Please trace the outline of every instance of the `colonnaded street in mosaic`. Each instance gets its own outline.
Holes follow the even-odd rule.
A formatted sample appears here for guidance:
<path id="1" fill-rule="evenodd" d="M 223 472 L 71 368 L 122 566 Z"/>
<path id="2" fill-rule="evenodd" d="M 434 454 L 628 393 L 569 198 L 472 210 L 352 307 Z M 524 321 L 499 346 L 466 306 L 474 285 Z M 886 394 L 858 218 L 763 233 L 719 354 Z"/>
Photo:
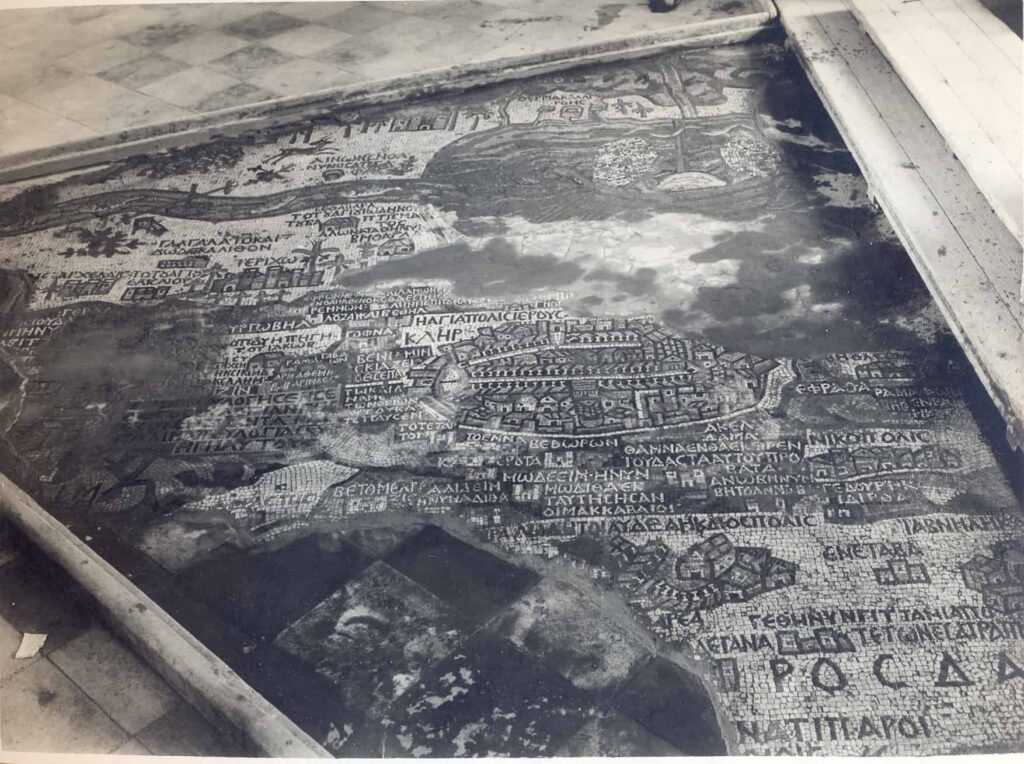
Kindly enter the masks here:
<path id="1" fill-rule="evenodd" d="M 5 188 L 0 199 L 2 470 L 158 602 L 273 703 L 337 756 L 730 753 L 916 754 L 1024 749 L 1024 526 L 1005 468 L 966 400 L 973 375 L 801 71 L 776 43 L 666 55 L 385 108 L 349 111 Z"/>

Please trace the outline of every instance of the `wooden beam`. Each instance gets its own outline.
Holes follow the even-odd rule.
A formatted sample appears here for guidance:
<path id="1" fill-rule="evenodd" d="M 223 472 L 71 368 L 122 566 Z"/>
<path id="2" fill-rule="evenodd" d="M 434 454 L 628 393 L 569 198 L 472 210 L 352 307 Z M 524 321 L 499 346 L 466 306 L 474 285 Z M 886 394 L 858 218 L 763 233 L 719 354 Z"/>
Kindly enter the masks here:
<path id="1" fill-rule="evenodd" d="M 1024 131 L 1021 106 L 1024 95 L 1024 78 L 1006 49 L 1014 46 L 1018 67 L 1024 51 L 1021 41 L 1000 21 L 1001 34 L 977 26 L 973 18 L 990 13 L 973 0 L 917 0 L 911 4 L 896 0 L 846 0 L 850 10 L 902 80 L 1018 242 L 1024 241 L 1024 173 L 1021 168 Z M 981 11 L 970 15 L 964 12 L 972 1 Z"/>
<path id="2" fill-rule="evenodd" d="M 778 0 L 781 20 L 793 47 L 866 177 L 875 200 L 886 213 L 954 333 L 1006 421 L 1011 442 L 1020 446 L 1024 429 L 1024 318 L 1019 293 L 1022 276 L 1022 244 L 1001 222 L 919 104 L 841 0 Z"/>

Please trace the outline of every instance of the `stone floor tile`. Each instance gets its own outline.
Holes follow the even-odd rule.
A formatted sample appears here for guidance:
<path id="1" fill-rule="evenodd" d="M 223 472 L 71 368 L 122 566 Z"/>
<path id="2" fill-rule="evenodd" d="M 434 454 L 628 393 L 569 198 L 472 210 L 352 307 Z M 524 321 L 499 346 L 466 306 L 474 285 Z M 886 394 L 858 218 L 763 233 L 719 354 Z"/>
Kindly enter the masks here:
<path id="1" fill-rule="evenodd" d="M 655 648 L 652 640 L 634 625 L 628 615 L 617 619 L 582 589 L 564 582 L 545 578 L 495 618 L 491 626 L 495 631 L 552 668 L 582 690 L 607 692 L 619 686 L 641 662 L 652 654 Z"/>
<path id="2" fill-rule="evenodd" d="M 112 753 L 116 755 L 151 755 L 152 752 L 148 749 L 139 741 L 134 738 L 129 740 L 123 745 Z"/>
<path id="3" fill-rule="evenodd" d="M 303 20 L 288 16 L 272 11 L 264 11 L 238 20 L 223 27 L 222 31 L 228 34 L 253 41 L 260 41 L 284 32 L 298 28 L 306 24 Z"/>
<path id="4" fill-rule="evenodd" d="M 501 13 L 502 9 L 490 3 L 468 0 L 464 2 L 450 2 L 446 0 L 428 0 L 422 3 L 416 2 L 407 3 L 400 1 L 393 4 L 388 4 L 389 9 L 415 16 L 452 23 L 463 29 L 474 29 L 482 20 L 491 18 Z"/>
<path id="5" fill-rule="evenodd" d="M 178 575 L 179 582 L 214 610 L 227 616 L 249 636 L 271 639 L 296 619 L 346 583 L 360 574 L 367 564 L 366 556 L 355 546 L 344 540 L 325 535 L 304 537 L 278 549 L 257 554 L 240 552 L 222 555 L 218 559 L 198 562 Z M 315 576 L 302 575 L 307 571 L 317 571 Z"/>
<path id="6" fill-rule="evenodd" d="M 68 49 L 59 47 L 59 43 L 77 41 L 84 45 L 91 45 L 106 36 L 94 29 L 81 29 L 66 17 L 60 16 L 41 23 L 15 25 L 10 28 L 4 27 L 10 48 L 28 50 L 55 50 Z"/>
<path id="7" fill-rule="evenodd" d="M 209 67 L 240 80 L 248 80 L 261 72 L 292 60 L 292 56 L 262 45 L 253 45 L 234 52 L 210 62 Z"/>
<path id="8" fill-rule="evenodd" d="M 319 674 L 335 684 L 349 705 L 365 711 L 373 718 L 384 718 L 389 705 L 430 667 L 449 655 L 464 640 L 473 633 L 474 625 L 453 608 L 383 562 L 377 561 L 358 577 L 305 614 L 279 635 L 275 643 L 306 663 L 313 665 Z"/>
<path id="9" fill-rule="evenodd" d="M 706 689 L 695 675 L 664 658 L 656 658 L 645 665 L 631 677 L 615 699 L 616 709 L 656 735 L 674 745 L 685 754 L 702 756 L 726 754 L 726 750 L 711 699 Z"/>
<path id="10" fill-rule="evenodd" d="M 18 659 L 14 657 L 22 639 L 22 633 L 16 629 L 4 619 L 0 617 L 0 687 L 11 676 L 38 661 L 39 657 L 23 659 Z"/>
<path id="11" fill-rule="evenodd" d="M 401 58 L 396 57 L 380 59 L 366 63 L 356 63 L 351 68 L 352 73 L 368 81 L 377 80 L 388 80 L 394 77 L 403 77 L 410 75 L 409 58 L 414 57 L 420 61 L 420 65 L 415 71 L 420 72 L 429 72 L 449 66 L 450 58 L 446 58 L 441 51 L 429 57 L 419 56 L 416 51 L 410 51 L 409 56 Z"/>
<path id="12" fill-rule="evenodd" d="M 447 0 L 394 0 L 387 3 L 386 10 L 413 15 L 420 15 L 427 16 L 438 13 L 443 9 L 447 9 L 451 8 L 455 5 Z M 458 5 L 467 5 L 480 6 L 482 4 L 473 0 L 467 0 L 469 1 Z"/>
<path id="13" fill-rule="evenodd" d="M 121 37 L 124 41 L 147 49 L 156 50 L 173 45 L 201 33 L 203 29 L 195 24 L 179 22 L 170 22 L 153 24 Z"/>
<path id="14" fill-rule="evenodd" d="M 205 67 L 193 67 L 150 84 L 140 89 L 144 93 L 180 107 L 188 108 L 233 85 L 238 84 L 239 80 L 224 73 Z"/>
<path id="15" fill-rule="evenodd" d="M 40 93 L 56 89 L 69 84 L 82 81 L 83 74 L 59 63 L 50 63 L 37 59 L 22 59 L 4 62 L 0 67 L 0 92 L 13 96 L 21 100 L 34 103 L 34 98 Z"/>
<path id="16" fill-rule="evenodd" d="M 188 65 L 180 61 L 157 54 L 153 54 L 121 64 L 99 73 L 102 78 L 134 90 L 188 68 Z"/>
<path id="17" fill-rule="evenodd" d="M 142 57 L 146 54 L 146 50 L 118 39 L 110 39 L 87 47 L 76 49 L 70 54 L 59 59 L 61 65 L 84 73 L 93 74 L 110 69 Z"/>
<path id="18" fill-rule="evenodd" d="M 17 550 L 13 548 L 4 547 L 0 547 L 0 567 L 16 560 L 19 556 Z M 0 142 L 2 142 L 3 131 L 0 131 Z"/>
<path id="19" fill-rule="evenodd" d="M 681 752 L 669 743 L 640 726 L 630 719 L 614 712 L 602 711 L 591 719 L 554 754 L 558 756 L 588 757 L 631 756 L 680 756 Z"/>
<path id="20" fill-rule="evenodd" d="M 512 564 L 449 534 L 437 526 L 430 525 L 398 546 L 385 557 L 385 561 L 439 598 L 477 621 L 483 621 L 500 609 L 519 597 L 539 580 L 535 572 Z"/>
<path id="21" fill-rule="evenodd" d="M 517 36 L 505 36 L 497 34 L 479 38 L 480 45 L 476 45 L 466 51 L 466 63 L 476 63 L 499 60 L 504 58 L 517 57 L 529 54 L 534 48 L 529 38 L 524 38 Z M 487 45 L 483 44 L 486 39 Z"/>
<path id="22" fill-rule="evenodd" d="M 564 35 L 567 29 L 602 36 L 619 33 L 614 23 L 599 25 L 595 9 L 589 5 L 540 0 L 529 2 L 493 2 L 482 0 L 395 2 L 212 3 L 112 7 L 88 6 L 61 15 L 48 8 L 3 12 L 4 39 L 0 43 L 0 91 L 68 120 L 37 128 L 42 120 L 25 118 L 20 107 L 18 122 L 33 134 L 5 140 L 18 149 L 76 139 L 83 129 L 101 133 L 184 116 L 225 103 L 239 104 L 246 94 L 256 102 L 288 81 L 291 95 L 355 81 L 380 79 L 522 54 L 551 43 L 536 35 Z M 244 50 L 262 39 L 262 46 L 212 68 L 254 88 L 216 79 L 175 91 L 183 81 L 194 82 L 194 77 L 172 79 L 155 90 L 169 89 L 166 100 L 147 88 L 169 78 L 170 65 L 147 62 L 136 70 L 128 63 L 154 51 L 187 65 L 204 65 Z M 630 29 L 653 23 L 644 3 L 615 9 L 615 20 L 628 19 Z M 101 74 L 128 90 L 142 91 L 132 99 L 121 92 L 89 87 L 94 84 L 77 76 Z M 268 50 L 284 56 L 300 56 L 344 70 L 335 77 L 318 65 L 283 66 Z M 463 31 L 458 62 L 436 40 L 455 29 Z M 69 98 L 71 106 L 65 111 L 50 94 Z M 60 62 L 53 59 L 54 49 L 69 52 Z M 87 115 L 83 103 L 91 101 L 97 105 Z M 523 27 L 522 19 L 547 19 Z M 236 30 L 243 38 L 223 31 Z"/>
<path id="23" fill-rule="evenodd" d="M 170 687 L 122 643 L 103 628 L 94 627 L 49 655 L 51 661 L 69 677 L 113 719 L 130 734 L 137 733 L 171 710 L 178 699 Z"/>
<path id="24" fill-rule="evenodd" d="M 311 736 L 339 757 L 378 757 L 383 750 L 394 750 L 394 746 L 385 749 L 386 735 L 378 722 L 371 720 L 365 708 L 353 705 L 345 700 L 335 684 L 314 671 L 312 666 L 272 644 L 264 643 L 248 653 L 238 665 L 239 674 L 253 678 L 250 686 Z"/>
<path id="25" fill-rule="evenodd" d="M 364 36 L 355 36 L 338 44 L 324 49 L 308 57 L 331 64 L 347 71 L 355 71 L 355 68 L 368 59 L 376 59 L 382 57 L 388 50 L 378 42 L 369 40 Z"/>
<path id="26" fill-rule="evenodd" d="M 338 4 L 334 2 L 284 2 L 282 3 L 269 3 L 268 5 L 286 15 L 309 22 L 316 22 L 326 17 L 334 15 L 338 12 Z"/>
<path id="27" fill-rule="evenodd" d="M 157 25 L 168 20 L 172 15 L 171 9 L 152 4 L 148 5 L 138 4 L 121 6 L 99 17 L 75 23 L 75 28 L 87 32 L 96 31 L 102 33 L 105 37 L 110 38 L 136 33 L 145 28 Z"/>
<path id="28" fill-rule="evenodd" d="M 118 726 L 68 678 L 44 658 L 4 681 L 4 689 L 0 696 L 0 718 L 4 719 L 0 732 L 0 747 L 9 751 L 41 751 L 48 752 L 105 753 L 113 751 L 127 742 L 129 736 Z"/>
<path id="29" fill-rule="evenodd" d="M 511 643 L 481 632 L 426 670 L 392 706 L 389 713 L 394 733 L 407 753 L 435 756 L 486 756 L 490 755 L 537 756 L 553 755 L 595 712 L 588 702 L 562 677 L 519 651 Z"/>
<path id="30" fill-rule="evenodd" d="M 193 110 L 200 112 L 214 111 L 232 108 L 269 100 L 280 97 L 280 94 L 247 82 L 243 82 L 231 86 L 222 91 L 213 94 L 192 106 Z"/>
<path id="31" fill-rule="evenodd" d="M 270 37 L 263 41 L 263 45 L 297 56 L 305 56 L 341 42 L 351 36 L 347 33 L 333 28 L 317 24 L 310 24 Z"/>
<path id="32" fill-rule="evenodd" d="M 139 743 L 154 755 L 230 756 L 239 754 L 237 748 L 223 735 L 190 706 L 182 702 L 167 714 L 148 727 L 136 737 Z"/>
<path id="33" fill-rule="evenodd" d="M 386 9 L 386 4 L 368 3 L 352 4 L 335 14 L 324 18 L 318 23 L 338 29 L 352 35 L 364 34 L 385 27 L 390 24 L 398 22 L 408 17 L 404 14 L 399 13 Z"/>
<path id="34" fill-rule="evenodd" d="M 119 130 L 129 127 L 180 118 L 189 114 L 161 97 L 150 97 L 145 91 L 171 79 L 165 78 L 146 86 L 139 92 L 106 81 L 98 77 L 84 75 L 80 79 L 57 89 L 40 93 L 31 97 L 32 102 L 44 108 L 64 115 L 101 133 Z M 186 70 L 172 77 L 187 74 L 193 70 Z"/>
<path id="35" fill-rule="evenodd" d="M 47 653 L 80 634 L 95 622 L 90 603 L 81 591 L 58 566 L 35 553 L 0 569 L 0 616 L 20 633 L 48 634 L 48 638 L 42 652 Z"/>
<path id="36" fill-rule="evenodd" d="M 422 47 L 426 45 L 436 46 L 439 39 L 450 39 L 457 34 L 457 30 L 449 24 L 443 21 L 412 15 L 397 18 L 382 27 L 367 33 L 369 37 L 389 44 L 393 50 L 400 50 L 405 47 Z M 446 50 L 447 55 L 451 58 L 451 52 Z"/>
<path id="37" fill-rule="evenodd" d="M 12 525 L 1 517 L 0 520 L 0 567 L 14 561 L 20 557 L 21 538 Z"/>
<path id="38" fill-rule="evenodd" d="M 247 41 L 213 30 L 190 37 L 161 50 L 162 55 L 179 60 L 191 65 L 203 64 L 234 52 L 251 44 Z"/>
<path id="39" fill-rule="evenodd" d="M 460 41 L 459 50 L 459 64 L 467 64 L 493 60 L 500 55 L 497 51 L 503 46 L 507 44 L 507 35 L 499 30 L 489 29 L 475 29 L 472 34 Z M 435 61 L 440 51 L 426 40 L 415 47 L 416 54 L 423 60 Z"/>
<path id="40" fill-rule="evenodd" d="M 360 75 L 340 69 L 327 63 L 305 59 L 297 59 L 259 73 L 250 79 L 252 83 L 284 95 L 317 91 L 361 81 L 366 79 Z"/>
<path id="41" fill-rule="evenodd" d="M 263 9 L 264 3 L 257 4 L 248 2 L 227 2 L 207 3 L 199 3 L 177 4 L 169 7 L 174 9 L 173 17 L 187 19 L 190 23 L 194 23 L 208 30 L 216 30 L 225 25 L 252 15 L 255 11 Z"/>

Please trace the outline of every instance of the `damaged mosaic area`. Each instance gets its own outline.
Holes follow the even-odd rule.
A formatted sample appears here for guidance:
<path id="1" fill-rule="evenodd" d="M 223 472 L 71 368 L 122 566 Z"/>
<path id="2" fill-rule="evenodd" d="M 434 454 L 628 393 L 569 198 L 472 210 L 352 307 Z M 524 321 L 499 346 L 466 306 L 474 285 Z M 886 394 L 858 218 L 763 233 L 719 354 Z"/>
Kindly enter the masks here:
<path id="1" fill-rule="evenodd" d="M 0 190 L 0 468 L 335 755 L 911 754 L 1020 749 L 1024 731 L 1024 536 L 1020 508 L 996 452 L 968 406 L 971 372 L 806 80 L 778 44 L 757 43 L 565 73 L 395 107 L 344 112 L 122 161 Z"/>

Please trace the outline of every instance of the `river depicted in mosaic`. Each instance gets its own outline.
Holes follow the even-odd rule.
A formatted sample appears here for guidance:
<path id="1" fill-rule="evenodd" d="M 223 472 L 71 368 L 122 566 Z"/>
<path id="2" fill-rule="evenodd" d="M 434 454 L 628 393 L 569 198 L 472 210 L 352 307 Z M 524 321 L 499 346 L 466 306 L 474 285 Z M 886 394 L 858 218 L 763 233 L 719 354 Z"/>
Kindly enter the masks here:
<path id="1" fill-rule="evenodd" d="M 5 188 L 0 196 L 0 467 L 332 752 L 343 755 L 758 753 L 898 754 L 1020 749 L 1024 727 L 1024 529 L 1018 500 L 967 399 L 974 384 L 968 366 L 810 87 L 779 44 L 757 43 L 560 74 L 384 109 L 349 111 Z"/>

